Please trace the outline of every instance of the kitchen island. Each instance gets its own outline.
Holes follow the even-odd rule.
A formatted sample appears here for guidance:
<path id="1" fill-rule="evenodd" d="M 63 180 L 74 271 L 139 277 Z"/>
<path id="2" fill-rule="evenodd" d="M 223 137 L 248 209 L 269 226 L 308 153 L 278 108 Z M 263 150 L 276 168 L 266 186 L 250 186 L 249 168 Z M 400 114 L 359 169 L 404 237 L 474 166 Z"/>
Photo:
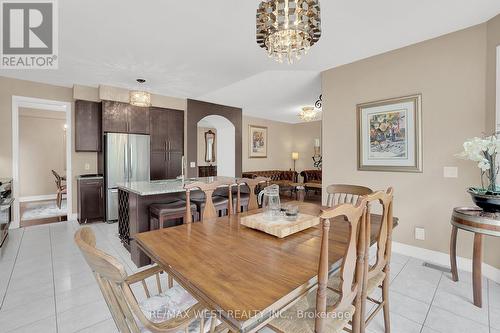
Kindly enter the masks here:
<path id="1" fill-rule="evenodd" d="M 179 198 L 180 195 L 185 192 L 184 186 L 194 182 L 199 182 L 210 183 L 220 181 L 236 181 L 233 177 L 211 177 L 193 178 L 182 180 L 142 181 L 136 182 L 118 183 L 118 210 L 119 236 L 123 245 L 130 251 L 132 260 L 139 268 L 150 263 L 149 259 L 138 247 L 134 239 L 134 235 L 138 233 L 145 232 L 150 230 L 149 212 L 149 205 L 156 203 L 164 203 Z"/>

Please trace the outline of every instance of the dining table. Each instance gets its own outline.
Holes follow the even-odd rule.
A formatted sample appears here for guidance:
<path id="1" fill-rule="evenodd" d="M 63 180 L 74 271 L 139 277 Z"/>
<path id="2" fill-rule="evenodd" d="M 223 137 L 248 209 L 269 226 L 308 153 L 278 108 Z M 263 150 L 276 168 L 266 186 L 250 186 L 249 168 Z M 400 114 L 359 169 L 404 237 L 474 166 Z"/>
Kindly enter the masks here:
<path id="1" fill-rule="evenodd" d="M 288 236 L 282 239 L 247 227 L 239 223 L 242 217 L 261 212 L 261 209 L 163 229 L 136 234 L 135 238 L 140 249 L 156 263 L 166 269 L 181 286 L 216 315 L 232 332 L 247 333 L 256 332 L 272 320 L 275 315 L 293 305 L 295 301 L 317 287 L 317 278 L 321 238 L 321 224 Z M 330 276 L 339 271 L 348 240 L 349 224 L 341 217 L 332 220 L 329 237 L 329 252 Z M 323 210 L 328 208 L 316 203 L 298 202 L 291 203 L 298 206 L 301 213 L 319 216 Z M 371 214 L 371 245 L 376 242 L 381 220 L 381 215 Z M 394 217 L 393 225 L 397 226 L 398 220 Z"/>

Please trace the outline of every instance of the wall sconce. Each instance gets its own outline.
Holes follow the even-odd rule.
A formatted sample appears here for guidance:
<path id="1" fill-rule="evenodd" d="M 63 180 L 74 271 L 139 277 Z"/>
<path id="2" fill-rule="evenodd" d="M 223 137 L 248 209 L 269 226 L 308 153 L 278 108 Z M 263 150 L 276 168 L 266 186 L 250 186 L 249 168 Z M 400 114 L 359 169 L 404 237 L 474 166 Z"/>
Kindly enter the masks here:
<path id="1" fill-rule="evenodd" d="M 294 164 L 294 168 L 293 171 L 296 171 L 296 162 L 299 158 L 299 153 L 297 152 L 292 152 L 292 159 Z"/>

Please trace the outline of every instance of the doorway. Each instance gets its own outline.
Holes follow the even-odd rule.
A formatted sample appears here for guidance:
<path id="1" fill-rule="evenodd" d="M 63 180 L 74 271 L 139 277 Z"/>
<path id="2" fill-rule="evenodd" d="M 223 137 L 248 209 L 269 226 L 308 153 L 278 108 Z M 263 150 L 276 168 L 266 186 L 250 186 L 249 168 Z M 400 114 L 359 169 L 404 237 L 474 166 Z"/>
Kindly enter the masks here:
<path id="1" fill-rule="evenodd" d="M 12 228 L 59 221 L 72 217 L 72 178 L 71 159 L 72 135 L 71 131 L 72 117 L 72 110 L 71 103 L 18 96 L 12 96 L 12 103 L 13 185 L 14 208 Z M 57 176 L 64 178 L 57 184 Z"/>
<path id="2" fill-rule="evenodd" d="M 205 117 L 198 122 L 198 135 L 198 164 L 203 166 L 203 162 L 210 163 L 205 161 L 206 149 L 206 141 L 204 137 L 200 137 L 205 131 L 212 130 L 215 136 L 215 146 L 214 153 L 215 159 L 212 163 L 217 166 L 217 175 L 222 176 L 235 177 L 235 127 L 233 123 L 223 116 L 215 115 L 211 115 Z"/>

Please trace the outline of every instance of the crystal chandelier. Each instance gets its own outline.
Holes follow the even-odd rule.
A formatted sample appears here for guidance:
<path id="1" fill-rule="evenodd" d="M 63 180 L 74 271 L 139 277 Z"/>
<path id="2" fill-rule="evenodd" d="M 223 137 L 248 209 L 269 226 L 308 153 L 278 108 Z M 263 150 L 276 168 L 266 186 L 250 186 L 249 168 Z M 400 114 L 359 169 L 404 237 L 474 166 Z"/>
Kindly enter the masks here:
<path id="1" fill-rule="evenodd" d="M 308 122 L 312 121 L 319 120 L 321 115 L 321 112 L 314 107 L 310 106 L 307 106 L 302 108 L 302 109 L 298 115 L 301 120 Z"/>
<path id="2" fill-rule="evenodd" d="M 257 42 L 262 48 L 266 49 L 270 57 L 281 63 L 285 60 L 290 64 L 300 59 L 302 55 L 307 54 L 310 47 L 317 43 L 321 36 L 321 25 L 319 0 L 265 0 L 261 2 L 257 11 Z"/>
<path id="3" fill-rule="evenodd" d="M 137 89 L 139 90 L 134 90 L 130 91 L 129 96 L 129 103 L 132 105 L 140 107 L 150 107 L 151 105 L 151 94 L 141 89 Z M 138 79 L 136 80 L 140 86 L 138 87 L 143 86 L 146 81 L 146 80 L 142 79 Z"/>

